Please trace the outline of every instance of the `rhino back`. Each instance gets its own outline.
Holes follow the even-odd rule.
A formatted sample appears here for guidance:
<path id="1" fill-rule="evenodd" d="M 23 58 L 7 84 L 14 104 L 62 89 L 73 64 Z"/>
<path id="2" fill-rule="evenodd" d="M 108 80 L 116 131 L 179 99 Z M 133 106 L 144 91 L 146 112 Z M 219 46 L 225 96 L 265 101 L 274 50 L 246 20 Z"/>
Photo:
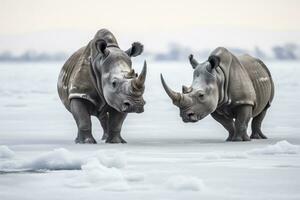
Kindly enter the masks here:
<path id="1" fill-rule="evenodd" d="M 247 71 L 253 85 L 254 90 L 256 95 L 254 107 L 253 112 L 253 116 L 257 115 L 268 106 L 269 106 L 274 96 L 274 84 L 270 73 L 268 69 L 264 63 L 260 60 L 252 57 L 248 55 L 242 55 L 244 56 L 239 56 L 238 58 L 241 63 Z"/>

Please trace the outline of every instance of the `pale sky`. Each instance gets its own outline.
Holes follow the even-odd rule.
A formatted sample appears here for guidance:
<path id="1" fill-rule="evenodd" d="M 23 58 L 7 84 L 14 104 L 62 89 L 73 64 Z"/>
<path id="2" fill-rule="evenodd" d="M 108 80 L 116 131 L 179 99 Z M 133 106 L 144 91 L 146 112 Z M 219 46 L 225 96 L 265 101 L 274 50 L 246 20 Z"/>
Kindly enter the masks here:
<path id="1" fill-rule="evenodd" d="M 275 32 L 280 39 L 280 32 L 284 33 L 286 38 L 282 39 L 289 39 L 288 32 L 296 33 L 300 32 L 300 1 L 296 0 L 253 0 L 249 1 L 241 0 L 174 0 L 122 0 L 118 1 L 114 0 L 83 0 L 79 1 L 73 0 L 0 0 L 0 36 L 5 38 L 20 37 L 47 33 L 71 31 L 84 33 L 91 36 L 100 28 L 107 28 L 120 35 L 124 34 L 129 35 L 136 35 L 142 39 L 151 37 L 152 33 L 156 34 L 161 32 L 166 35 L 180 34 L 185 31 L 192 31 L 195 29 L 213 30 L 214 32 L 218 30 L 236 30 L 264 32 Z M 297 33 L 294 40 L 298 38 Z"/>

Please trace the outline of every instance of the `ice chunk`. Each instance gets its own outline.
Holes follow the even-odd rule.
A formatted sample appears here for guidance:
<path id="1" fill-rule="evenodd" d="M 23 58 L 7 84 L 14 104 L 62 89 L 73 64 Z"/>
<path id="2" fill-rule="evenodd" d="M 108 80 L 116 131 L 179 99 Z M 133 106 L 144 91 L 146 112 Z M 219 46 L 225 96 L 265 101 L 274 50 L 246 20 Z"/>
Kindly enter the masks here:
<path id="1" fill-rule="evenodd" d="M 129 174 L 125 175 L 125 179 L 130 182 L 134 182 L 143 181 L 144 179 L 145 178 L 143 173 L 134 172 L 130 172 L 132 173 L 127 173 Z"/>
<path id="2" fill-rule="evenodd" d="M 180 175 L 176 175 L 178 176 L 173 176 L 169 178 L 166 182 L 166 185 L 168 189 L 177 190 L 187 190 L 198 191 L 202 191 L 204 188 L 205 187 L 203 181 L 200 179 L 196 177 L 186 176 Z"/>
<path id="3" fill-rule="evenodd" d="M 2 145 L 1 147 L 0 145 L 0 158 L 10 158 L 14 157 L 15 153 L 6 146 Z"/>
<path id="4" fill-rule="evenodd" d="M 269 145 L 263 148 L 259 148 L 248 151 L 249 154 L 267 154 L 271 155 L 278 154 L 298 154 L 300 151 L 300 146 L 291 144 L 285 140 L 282 141 L 280 141 L 273 145 Z"/>
<path id="5" fill-rule="evenodd" d="M 96 156 L 99 160 L 101 164 L 109 168 L 113 168 L 111 167 L 118 168 L 125 168 L 127 162 L 125 158 L 124 153 L 116 152 L 108 152 L 98 151 L 96 154 Z"/>
<path id="6" fill-rule="evenodd" d="M 80 188 L 81 187 L 96 187 L 103 190 L 120 191 L 128 190 L 129 186 L 127 182 L 124 177 L 123 173 L 118 169 L 113 167 L 109 168 L 101 164 L 97 158 L 90 158 L 87 162 L 87 163 L 81 166 L 82 171 L 78 173 L 73 177 L 71 182 L 67 184 L 68 186 Z"/>
<path id="7" fill-rule="evenodd" d="M 70 170 L 81 169 L 82 160 L 81 160 L 77 158 L 67 150 L 63 148 L 59 148 L 61 149 L 54 149 L 53 151 L 45 153 L 37 157 L 28 160 L 22 161 L 24 160 L 15 160 L 7 162 L 4 163 L 0 166 L 1 170 Z"/>
<path id="8" fill-rule="evenodd" d="M 122 175 L 121 171 L 115 168 L 109 168 L 105 166 L 104 166 L 95 158 L 91 158 L 86 164 L 81 167 L 83 171 L 87 176 L 87 178 L 90 182 L 94 183 L 95 182 L 104 182 L 115 181 L 124 180 L 123 173 Z"/>

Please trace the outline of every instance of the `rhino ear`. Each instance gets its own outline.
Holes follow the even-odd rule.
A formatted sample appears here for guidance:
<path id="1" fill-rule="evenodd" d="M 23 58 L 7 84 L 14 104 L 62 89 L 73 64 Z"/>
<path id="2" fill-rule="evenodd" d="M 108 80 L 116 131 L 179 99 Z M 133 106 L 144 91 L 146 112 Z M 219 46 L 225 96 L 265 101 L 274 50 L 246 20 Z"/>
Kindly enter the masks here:
<path id="1" fill-rule="evenodd" d="M 132 45 L 132 47 L 125 51 L 126 54 L 131 57 L 135 57 L 139 55 L 143 52 L 143 45 L 139 42 L 134 42 Z"/>
<path id="2" fill-rule="evenodd" d="M 208 58 L 208 62 L 210 63 L 211 67 L 211 69 L 214 69 L 218 67 L 220 63 L 220 58 L 218 56 L 212 55 Z"/>
<path id="3" fill-rule="evenodd" d="M 189 58 L 190 63 L 192 66 L 194 70 L 199 64 L 197 61 L 197 59 L 196 61 L 194 57 L 192 53 L 191 55 L 190 53 Z"/>
<path id="4" fill-rule="evenodd" d="M 96 50 L 99 51 L 97 52 L 102 54 L 105 55 L 108 53 L 106 47 L 107 49 L 107 44 L 105 40 L 101 39 L 100 39 L 96 41 L 95 44 Z"/>

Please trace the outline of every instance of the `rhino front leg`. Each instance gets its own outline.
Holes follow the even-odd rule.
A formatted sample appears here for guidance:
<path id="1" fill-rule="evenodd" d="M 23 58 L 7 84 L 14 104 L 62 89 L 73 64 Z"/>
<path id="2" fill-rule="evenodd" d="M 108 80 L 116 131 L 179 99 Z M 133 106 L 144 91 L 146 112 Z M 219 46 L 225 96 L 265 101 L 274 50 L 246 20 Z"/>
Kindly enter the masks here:
<path id="1" fill-rule="evenodd" d="M 99 120 L 103 129 L 103 133 L 102 140 L 106 140 L 108 137 L 108 130 L 109 132 L 108 128 L 109 124 L 108 125 L 109 121 L 109 118 L 108 113 L 104 113 L 103 115 L 99 116 L 98 117 Z"/>
<path id="2" fill-rule="evenodd" d="M 89 111 L 89 106 L 87 101 L 80 99 L 72 99 L 70 104 L 71 112 L 76 122 L 78 129 L 78 134 L 76 139 L 75 140 L 76 143 L 96 143 L 96 141 L 93 137 L 91 131 L 91 117 Z"/>
<path id="3" fill-rule="evenodd" d="M 232 141 L 250 141 L 250 139 L 247 133 L 248 124 L 252 116 L 252 106 L 248 105 L 245 105 L 237 107 L 235 113 L 236 113 L 235 126 L 235 133 L 232 139 Z"/>
<path id="4" fill-rule="evenodd" d="M 224 116 L 219 114 L 216 112 L 215 112 L 211 114 L 212 117 L 221 124 L 222 124 L 223 127 L 228 131 L 229 135 L 226 140 L 227 141 L 231 141 L 233 137 L 235 132 L 235 128 L 233 119 L 232 118 L 228 118 Z"/>
<path id="5" fill-rule="evenodd" d="M 263 110 L 260 114 L 253 118 L 251 126 L 252 129 L 252 133 L 250 137 L 253 139 L 267 139 L 267 137 L 262 133 L 261 129 L 261 125 L 264 118 L 266 114 L 267 110 L 266 108 L 265 110 Z"/>
<path id="6" fill-rule="evenodd" d="M 121 136 L 121 131 L 122 125 L 127 115 L 128 114 L 119 112 L 112 108 L 109 112 L 108 129 L 108 138 L 106 139 L 106 143 L 127 143 Z"/>

